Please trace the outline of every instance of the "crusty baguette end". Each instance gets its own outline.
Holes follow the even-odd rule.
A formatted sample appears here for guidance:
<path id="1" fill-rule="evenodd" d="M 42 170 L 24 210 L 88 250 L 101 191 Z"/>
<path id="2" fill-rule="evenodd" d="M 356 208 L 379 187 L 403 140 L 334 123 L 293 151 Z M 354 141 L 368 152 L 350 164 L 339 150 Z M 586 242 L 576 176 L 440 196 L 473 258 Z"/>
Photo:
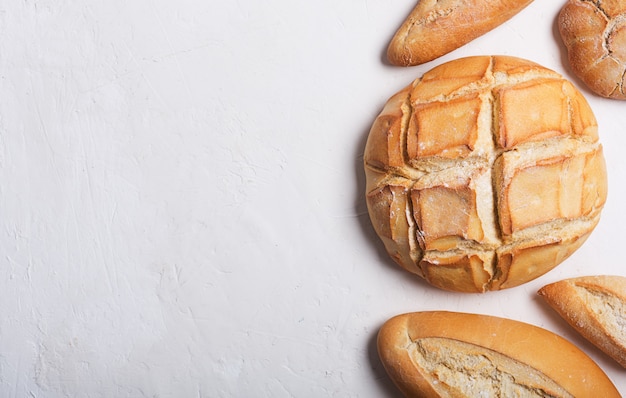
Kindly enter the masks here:
<path id="1" fill-rule="evenodd" d="M 472 0 L 418 0 L 417 4 L 395 34 L 388 47 L 387 56 L 390 63 L 400 66 L 409 66 L 418 65 L 433 60 L 462 46 L 493 29 L 511 18 L 533 1 L 531 0 L 498 0 L 494 1 Z"/>
<path id="2" fill-rule="evenodd" d="M 538 292 L 545 300 L 561 317 L 584 337 L 616 361 L 626 369 L 626 277 L 607 275 L 601 276 L 587 276 L 562 280 L 542 287 Z"/>

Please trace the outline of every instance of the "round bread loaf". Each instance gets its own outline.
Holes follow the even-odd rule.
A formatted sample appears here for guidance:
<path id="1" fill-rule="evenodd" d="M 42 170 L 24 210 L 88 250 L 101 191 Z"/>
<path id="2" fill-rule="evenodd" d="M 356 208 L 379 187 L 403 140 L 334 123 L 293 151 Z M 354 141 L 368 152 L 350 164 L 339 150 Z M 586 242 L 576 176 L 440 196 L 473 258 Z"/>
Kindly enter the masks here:
<path id="1" fill-rule="evenodd" d="M 390 98 L 372 126 L 365 148 L 366 199 L 371 221 L 391 257 L 403 268 L 423 277 L 432 285 L 447 290 L 463 292 L 481 292 L 513 287 L 539 277 L 557 265 L 579 248 L 597 224 L 607 195 L 606 166 L 598 137 L 596 120 L 585 98 L 571 83 L 555 72 L 523 59 L 501 56 L 477 56 L 455 60 L 436 67 Z"/>
<path id="2" fill-rule="evenodd" d="M 614 99 L 626 100 L 626 0 L 569 0 L 559 13 L 558 22 L 559 31 L 568 53 L 568 59 L 573 72 L 577 76 L 594 92 L 601 96 Z"/>

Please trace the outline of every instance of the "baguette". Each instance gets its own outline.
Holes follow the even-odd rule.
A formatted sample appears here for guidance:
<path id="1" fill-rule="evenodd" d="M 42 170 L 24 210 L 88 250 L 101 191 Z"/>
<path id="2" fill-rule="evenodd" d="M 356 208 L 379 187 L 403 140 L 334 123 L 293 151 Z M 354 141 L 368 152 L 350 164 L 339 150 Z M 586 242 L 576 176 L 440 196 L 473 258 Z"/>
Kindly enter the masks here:
<path id="1" fill-rule="evenodd" d="M 618 276 L 586 276 L 559 281 L 542 287 L 538 292 L 546 301 L 561 317 L 584 337 L 616 361 L 622 366 L 626 368 L 626 277 Z"/>
<path id="2" fill-rule="evenodd" d="M 389 45 L 387 53 L 389 62 L 398 66 L 415 66 L 433 60 L 462 46 L 493 29 L 508 20 L 532 2 L 531 0 L 418 0 L 417 4 L 395 34 Z"/>
<path id="3" fill-rule="evenodd" d="M 594 361 L 570 342 L 542 328 L 512 320 L 483 315 L 436 311 L 411 313 L 396 316 L 385 323 L 378 334 L 378 349 L 382 363 L 392 380 L 407 397 L 530 397 L 620 397 L 619 393 L 608 377 Z"/>

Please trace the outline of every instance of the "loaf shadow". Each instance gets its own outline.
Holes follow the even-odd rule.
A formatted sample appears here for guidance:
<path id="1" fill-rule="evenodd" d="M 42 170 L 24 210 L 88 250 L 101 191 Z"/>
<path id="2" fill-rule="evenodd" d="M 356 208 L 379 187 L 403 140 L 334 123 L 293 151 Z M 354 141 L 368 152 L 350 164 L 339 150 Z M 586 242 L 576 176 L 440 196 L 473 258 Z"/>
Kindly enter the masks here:
<path id="1" fill-rule="evenodd" d="M 387 46 L 383 46 L 380 53 L 380 61 L 384 66 L 391 67 L 397 67 L 389 62 L 389 60 L 387 54 L 387 49 L 389 44 L 391 40 L 391 37 L 387 42 Z"/>
<path id="2" fill-rule="evenodd" d="M 389 25 L 390 29 L 389 30 L 390 33 L 380 53 L 380 60 L 383 65 L 396 68 L 403 68 L 400 66 L 394 65 L 390 63 L 387 54 L 388 48 L 392 41 L 397 31 L 398 31 L 409 16 L 416 4 L 408 2 L 403 10 L 398 7 L 395 23 Z"/>
<path id="3" fill-rule="evenodd" d="M 369 126 L 361 132 L 359 142 L 355 150 L 355 162 L 354 167 L 356 186 L 355 205 L 355 212 L 358 216 L 357 218 L 361 229 L 367 241 L 371 243 L 372 247 L 376 249 L 377 258 L 390 266 L 390 259 L 386 252 L 382 243 L 376 233 L 370 220 L 365 197 L 366 193 L 366 179 L 364 167 L 364 153 L 365 147 L 369 133 Z"/>
<path id="4" fill-rule="evenodd" d="M 397 397 L 399 398 L 403 396 L 401 393 L 389 377 L 378 354 L 377 343 L 378 328 L 376 332 L 371 334 L 368 344 L 368 355 L 370 364 L 370 368 L 373 374 L 372 377 L 378 384 L 381 389 L 381 396 L 392 398 Z"/>
<path id="5" fill-rule="evenodd" d="M 559 32 L 559 14 L 557 13 L 553 19 L 552 28 L 552 33 L 554 42 L 558 45 L 559 51 L 560 61 L 565 70 L 571 75 L 572 73 L 569 63 L 567 54 L 567 50 L 563 42 Z"/>

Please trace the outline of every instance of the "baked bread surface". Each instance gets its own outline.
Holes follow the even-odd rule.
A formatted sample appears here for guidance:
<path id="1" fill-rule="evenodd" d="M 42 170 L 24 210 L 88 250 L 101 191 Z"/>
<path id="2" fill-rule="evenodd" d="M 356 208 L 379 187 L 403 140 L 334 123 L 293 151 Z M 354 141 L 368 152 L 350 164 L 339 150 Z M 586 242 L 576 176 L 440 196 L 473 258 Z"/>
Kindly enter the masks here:
<path id="1" fill-rule="evenodd" d="M 599 276 L 587 276 L 562 280 L 542 287 L 538 292 L 546 301 L 561 317 L 584 337 L 616 361 L 622 366 L 626 368 L 626 277 L 610 275 L 601 275 Z"/>
<path id="2" fill-rule="evenodd" d="M 547 330 L 514 320 L 483 315 L 440 311 L 401 314 L 387 321 L 380 330 L 378 336 L 378 349 L 381 361 L 393 382 L 408 397 L 620 397 L 619 392 L 607 376 L 595 362 L 570 342 Z"/>
<path id="3" fill-rule="evenodd" d="M 523 59 L 501 56 L 478 56 L 455 60 L 436 67 L 390 98 L 371 128 L 364 154 L 367 205 L 373 226 L 391 256 L 400 266 L 424 278 L 434 286 L 451 291 L 480 292 L 513 287 L 534 279 L 558 265 L 582 244 L 597 224 L 606 199 L 607 185 L 605 162 L 598 138 L 596 120 L 585 98 L 571 83 L 555 72 Z"/>
<path id="4" fill-rule="evenodd" d="M 418 65 L 432 60 L 456 49 L 497 27 L 525 8 L 533 0 L 418 0 L 417 4 L 395 34 L 390 43 L 387 52 L 387 56 L 390 63 L 400 66 L 409 66 Z"/>
<path id="5" fill-rule="evenodd" d="M 622 100 L 626 100 L 626 0 L 568 0 L 559 13 L 558 24 L 560 35 L 567 50 L 569 63 L 574 74 L 580 78 L 593 92 L 603 97 Z"/>

